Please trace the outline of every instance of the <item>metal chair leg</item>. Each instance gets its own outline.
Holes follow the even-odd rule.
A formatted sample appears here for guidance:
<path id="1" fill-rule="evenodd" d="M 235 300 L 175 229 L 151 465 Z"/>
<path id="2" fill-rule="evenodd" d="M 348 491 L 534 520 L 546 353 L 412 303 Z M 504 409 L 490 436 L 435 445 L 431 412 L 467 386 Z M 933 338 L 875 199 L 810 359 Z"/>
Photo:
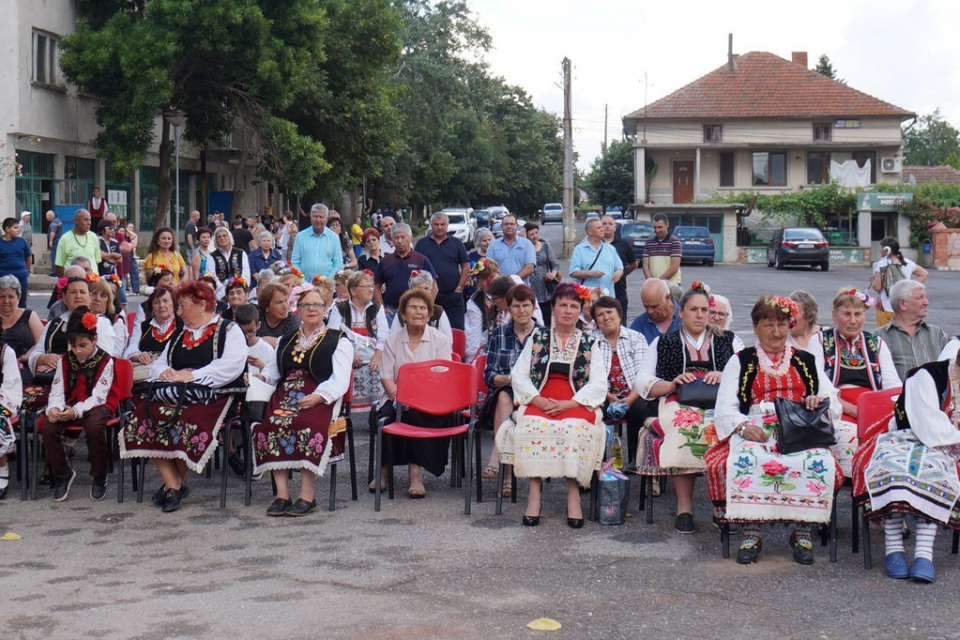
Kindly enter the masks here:
<path id="1" fill-rule="evenodd" d="M 954 530 L 953 534 L 951 550 L 951 554 L 957 555 L 960 550 L 960 531 Z"/>
<path id="2" fill-rule="evenodd" d="M 871 545 L 870 532 L 870 523 L 866 518 L 862 508 L 860 512 L 861 539 L 862 543 L 864 560 L 864 569 L 868 570 L 872 569 Z"/>
<path id="3" fill-rule="evenodd" d="M 483 468 L 481 458 L 481 432 L 474 430 L 475 467 L 477 487 L 477 503 L 483 503 L 483 486 L 482 482 L 483 478 Z"/>
<path id="4" fill-rule="evenodd" d="M 29 497 L 28 492 L 30 473 L 30 468 L 29 459 L 30 451 L 27 436 L 27 421 L 28 423 L 27 411 L 21 411 L 20 416 L 20 448 L 17 455 L 18 465 L 21 480 L 21 501 L 26 501 Z"/>
<path id="5" fill-rule="evenodd" d="M 855 554 L 859 553 L 860 539 L 860 510 L 854 505 L 852 508 L 852 552 Z"/>
<path id="6" fill-rule="evenodd" d="M 225 437 L 223 446 L 221 472 L 221 482 L 220 501 L 219 505 L 222 510 L 226 505 L 227 481 L 227 475 L 229 466 L 228 461 L 230 445 L 232 434 L 232 422 L 225 425 Z M 213 456 L 218 459 L 221 456 Z"/>
<path id="7" fill-rule="evenodd" d="M 244 437 L 244 447 L 245 479 L 244 477 L 245 489 L 244 503 L 247 508 L 251 505 L 252 495 L 253 459 L 252 431 L 251 433 L 252 422 L 243 421 L 242 425 Z"/>
<path id="8" fill-rule="evenodd" d="M 31 431 L 33 435 L 33 440 L 31 472 L 30 480 L 31 488 L 31 498 L 36 501 L 38 497 L 39 465 L 41 444 L 38 424 L 40 412 L 34 412 L 31 418 Z"/>
<path id="9" fill-rule="evenodd" d="M 722 557 L 727 560 L 730 556 L 730 530 L 728 522 L 721 522 L 720 529 L 722 553 Z"/>
<path id="10" fill-rule="evenodd" d="M 335 511 L 336 487 L 337 483 L 336 474 L 338 465 L 335 463 L 330 466 L 331 470 L 330 475 L 329 502 L 328 507 L 328 511 Z"/>
<path id="11" fill-rule="evenodd" d="M 502 511 L 502 492 L 504 481 L 504 464 L 500 463 L 498 466 L 498 472 L 496 496 L 496 504 L 495 515 L 501 515 Z"/>
<path id="12" fill-rule="evenodd" d="M 137 502 L 142 504 L 144 490 L 145 478 L 146 458 L 139 458 L 139 481 L 137 493 Z"/>
<path id="13" fill-rule="evenodd" d="M 373 469 L 373 460 L 380 462 L 381 469 L 383 467 L 382 460 L 382 424 L 378 424 L 377 432 L 375 436 L 375 446 L 372 450 L 374 453 L 371 458 L 371 469 Z M 378 471 L 377 473 L 373 474 L 375 477 L 375 511 L 379 512 L 381 507 L 381 485 L 382 473 Z M 391 476 L 392 478 L 392 469 Z"/>
<path id="14" fill-rule="evenodd" d="M 647 524 L 653 524 L 653 476 L 642 476 L 647 484 L 646 491 L 646 520 Z"/>
<path id="15" fill-rule="evenodd" d="M 354 438 L 352 418 L 347 417 L 347 444 L 349 451 L 349 458 L 352 501 L 358 501 L 358 487 L 357 482 Z"/>
<path id="16" fill-rule="evenodd" d="M 472 478 L 474 460 L 471 449 L 475 447 L 474 438 L 474 431 L 470 427 L 467 434 L 466 445 L 464 452 L 465 463 L 464 492 L 465 507 L 464 512 L 467 516 L 471 515 L 471 497 L 473 477 Z M 479 478 L 482 474 L 478 468 L 477 473 Z"/>
<path id="17" fill-rule="evenodd" d="M 830 562 L 834 564 L 837 560 L 837 502 L 835 498 L 833 505 L 829 529 L 829 542 Z"/>

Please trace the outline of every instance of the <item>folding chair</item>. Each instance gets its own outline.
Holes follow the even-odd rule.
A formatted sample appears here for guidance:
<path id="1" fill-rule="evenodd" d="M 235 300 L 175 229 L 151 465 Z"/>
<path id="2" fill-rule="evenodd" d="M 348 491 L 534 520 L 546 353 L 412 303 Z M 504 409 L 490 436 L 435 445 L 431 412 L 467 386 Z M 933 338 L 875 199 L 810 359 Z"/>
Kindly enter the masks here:
<path id="1" fill-rule="evenodd" d="M 466 362 L 467 358 L 466 347 L 467 344 L 465 331 L 458 329 L 452 329 L 452 336 L 453 340 L 452 347 L 453 354 L 460 356 L 460 362 Z"/>
<path id="2" fill-rule="evenodd" d="M 388 451 L 385 457 L 382 446 L 383 434 L 399 437 L 426 439 L 448 437 L 467 438 L 466 447 L 468 452 L 480 443 L 474 439 L 474 432 L 478 386 L 477 372 L 474 366 L 445 360 L 433 360 L 419 363 L 402 364 L 397 377 L 397 421 L 387 425 L 383 419 L 378 425 L 375 447 L 375 459 L 392 469 L 392 462 Z M 402 422 L 404 407 L 436 416 L 451 414 L 459 415 L 462 409 L 469 407 L 470 417 L 468 422 L 451 427 L 437 428 L 421 427 Z M 464 513 L 470 515 L 473 456 L 467 455 L 466 483 L 464 495 L 465 504 Z M 381 498 L 381 472 L 375 474 L 375 510 L 380 512 Z M 393 499 L 393 473 L 389 477 L 389 498 Z M 451 484 L 455 482 L 456 471 L 451 470 Z"/>
<path id="3" fill-rule="evenodd" d="M 357 502 L 358 494 L 352 416 L 352 402 L 354 390 L 354 378 L 351 372 L 350 386 L 342 401 L 341 413 L 346 419 L 346 454 L 349 459 L 352 500 Z M 337 459 L 331 458 L 329 463 L 330 473 L 330 483 L 328 511 L 335 511 L 335 504 L 337 484 L 336 474 L 339 462 L 343 461 L 343 455 Z"/>
<path id="4" fill-rule="evenodd" d="M 241 445 L 244 456 L 244 506 L 250 507 L 252 494 L 253 456 L 253 451 L 251 431 L 253 423 L 262 421 L 267 402 L 249 401 L 244 399 L 241 404 L 239 415 L 228 421 L 223 430 L 224 438 L 222 450 L 221 473 L 221 485 L 220 508 L 226 508 L 227 481 L 229 468 L 230 442 L 235 429 L 241 431 Z"/>

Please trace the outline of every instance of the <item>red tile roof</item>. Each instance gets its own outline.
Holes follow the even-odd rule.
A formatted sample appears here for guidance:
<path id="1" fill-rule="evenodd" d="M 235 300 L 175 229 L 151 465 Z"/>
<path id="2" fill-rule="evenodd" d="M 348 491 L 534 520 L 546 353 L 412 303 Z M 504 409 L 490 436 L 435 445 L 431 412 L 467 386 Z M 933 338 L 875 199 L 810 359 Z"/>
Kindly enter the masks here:
<path id="1" fill-rule="evenodd" d="M 669 95 L 625 116 L 624 120 L 644 118 L 653 119 L 708 119 L 852 117 L 881 116 L 905 118 L 915 117 L 914 113 L 873 97 L 807 68 L 768 52 L 752 52 L 735 56 L 737 69 L 732 72 L 726 64 Z"/>
<path id="2" fill-rule="evenodd" d="M 941 166 L 904 166 L 902 174 L 904 182 L 908 180 L 910 175 L 913 175 L 917 184 L 935 183 L 941 183 L 960 184 L 960 170 L 948 165 Z"/>

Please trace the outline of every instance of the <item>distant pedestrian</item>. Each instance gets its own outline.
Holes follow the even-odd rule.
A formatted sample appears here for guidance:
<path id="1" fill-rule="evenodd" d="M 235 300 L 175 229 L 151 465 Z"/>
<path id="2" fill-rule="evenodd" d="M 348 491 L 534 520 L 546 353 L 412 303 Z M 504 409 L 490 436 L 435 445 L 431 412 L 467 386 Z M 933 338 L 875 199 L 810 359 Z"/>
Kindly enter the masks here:
<path id="1" fill-rule="evenodd" d="M 192 258 L 198 247 L 198 224 L 200 217 L 200 212 L 196 210 L 191 212 L 190 217 L 185 226 L 184 233 L 184 242 L 186 250 L 186 261 L 189 279 L 196 279 L 198 274 L 194 274 L 192 270 Z"/>
<path id="2" fill-rule="evenodd" d="M 653 225 L 655 236 L 645 243 L 642 261 L 643 272 L 646 278 L 658 278 L 677 285 L 681 285 L 681 276 L 680 265 L 682 257 L 682 245 L 679 238 L 669 233 L 669 220 L 665 213 L 656 213 L 653 217 Z"/>
<path id="3" fill-rule="evenodd" d="M 20 218 L 20 235 L 24 240 L 33 252 L 33 240 L 32 219 L 31 212 L 27 211 L 22 211 Z"/>
<path id="4" fill-rule="evenodd" d="M 55 258 L 62 233 L 63 223 L 56 215 L 55 211 L 49 210 L 46 214 L 46 218 L 48 222 L 47 241 L 47 246 L 51 268 L 49 276 L 53 278 L 57 277 Z"/>
<path id="5" fill-rule="evenodd" d="M 88 202 L 88 210 L 91 216 L 91 225 L 94 229 L 95 227 L 103 217 L 107 210 L 107 201 L 100 196 L 100 189 L 95 187 L 93 190 L 93 194 Z"/>

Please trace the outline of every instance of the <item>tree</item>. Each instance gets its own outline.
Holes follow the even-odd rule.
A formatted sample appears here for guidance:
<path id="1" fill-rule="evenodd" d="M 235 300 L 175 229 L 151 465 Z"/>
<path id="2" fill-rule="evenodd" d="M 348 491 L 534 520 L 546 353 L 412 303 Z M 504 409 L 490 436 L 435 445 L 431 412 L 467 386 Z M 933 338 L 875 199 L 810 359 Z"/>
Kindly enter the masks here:
<path id="1" fill-rule="evenodd" d="M 949 165 L 960 169 L 960 132 L 941 117 L 938 109 L 931 114 L 921 116 L 909 127 L 904 131 L 904 143 L 908 152 L 905 158 L 905 164 L 910 165 L 930 166 Z"/>
<path id="2" fill-rule="evenodd" d="M 614 140 L 609 146 L 604 154 L 595 159 L 586 180 L 585 187 L 590 196 L 591 202 L 606 206 L 619 206 L 624 209 L 636 202 L 634 188 L 634 156 L 632 142 L 628 140 Z"/>
<path id="3" fill-rule="evenodd" d="M 61 66 L 68 80 L 101 99 L 96 113 L 101 130 L 95 141 L 98 152 L 120 173 L 129 174 L 140 166 L 155 137 L 153 131 L 157 116 L 177 109 L 187 116 L 184 138 L 201 148 L 226 141 L 232 133 L 240 131 L 253 148 L 244 148 L 241 153 L 253 155 L 262 166 L 268 156 L 279 157 L 291 143 L 303 153 L 318 154 L 323 148 L 291 139 L 299 134 L 275 123 L 275 113 L 289 106 L 318 73 L 318 65 L 323 59 L 327 17 L 321 4 L 313 0 L 155 0 L 83 0 L 76 31 L 61 40 Z M 169 124 L 163 120 L 159 150 L 159 195 L 154 229 L 165 226 L 173 183 L 169 176 L 172 143 Z M 283 130 L 283 150 L 269 134 Z M 310 162 L 319 168 L 321 158 L 315 157 Z"/>
<path id="4" fill-rule="evenodd" d="M 829 58 L 825 53 L 819 57 L 817 65 L 814 70 L 819 73 L 843 84 L 847 84 L 845 80 L 838 77 L 836 71 Z"/>

